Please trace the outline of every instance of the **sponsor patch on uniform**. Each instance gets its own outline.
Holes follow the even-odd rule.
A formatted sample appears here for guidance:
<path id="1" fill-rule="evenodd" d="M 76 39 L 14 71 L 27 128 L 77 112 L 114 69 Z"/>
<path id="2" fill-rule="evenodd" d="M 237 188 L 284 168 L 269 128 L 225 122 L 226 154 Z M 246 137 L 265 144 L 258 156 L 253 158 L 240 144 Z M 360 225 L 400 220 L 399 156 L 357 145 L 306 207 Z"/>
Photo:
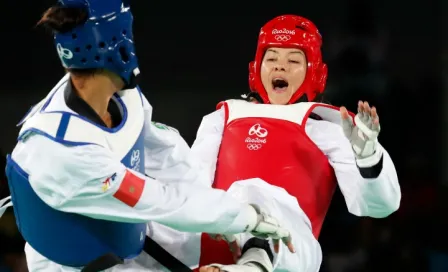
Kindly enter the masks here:
<path id="1" fill-rule="evenodd" d="M 163 130 L 171 130 L 177 133 L 179 133 L 179 131 L 178 130 L 174 128 L 158 122 L 152 121 L 152 124 L 156 127 Z"/>
<path id="2" fill-rule="evenodd" d="M 127 170 L 125 176 L 122 181 L 118 190 L 113 196 L 117 199 L 121 201 L 129 206 L 134 207 L 138 202 L 142 195 L 144 187 L 145 180 L 135 175 L 131 171 Z"/>
<path id="3" fill-rule="evenodd" d="M 113 175 L 109 177 L 104 181 L 102 183 L 102 187 L 101 187 L 104 193 L 106 191 L 110 188 L 110 183 L 115 180 L 116 176 L 117 176 L 115 172 Z"/>

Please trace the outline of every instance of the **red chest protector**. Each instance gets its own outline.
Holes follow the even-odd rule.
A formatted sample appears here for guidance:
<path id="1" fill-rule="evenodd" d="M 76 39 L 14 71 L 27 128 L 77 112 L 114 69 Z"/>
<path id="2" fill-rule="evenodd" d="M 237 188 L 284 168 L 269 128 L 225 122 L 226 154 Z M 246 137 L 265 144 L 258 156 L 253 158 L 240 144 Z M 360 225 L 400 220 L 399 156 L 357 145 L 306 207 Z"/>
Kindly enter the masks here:
<path id="1" fill-rule="evenodd" d="M 255 104 L 239 100 L 230 100 L 222 104 L 226 114 L 226 123 L 219 153 L 216 172 L 213 187 L 226 190 L 236 181 L 258 177 L 271 184 L 283 188 L 291 195 L 297 198 L 299 204 L 311 222 L 314 236 L 318 237 L 337 184 L 333 169 L 330 165 L 327 158 L 322 152 L 308 137 L 305 131 L 305 125 L 310 113 L 314 112 L 326 120 L 333 121 L 339 121 L 339 112 L 335 112 L 335 107 L 324 104 L 310 103 L 301 103 L 289 105 L 277 105 Z M 207 235 L 203 235 L 201 243 L 201 265 L 213 263 L 234 263 L 227 245 L 210 239 Z"/>

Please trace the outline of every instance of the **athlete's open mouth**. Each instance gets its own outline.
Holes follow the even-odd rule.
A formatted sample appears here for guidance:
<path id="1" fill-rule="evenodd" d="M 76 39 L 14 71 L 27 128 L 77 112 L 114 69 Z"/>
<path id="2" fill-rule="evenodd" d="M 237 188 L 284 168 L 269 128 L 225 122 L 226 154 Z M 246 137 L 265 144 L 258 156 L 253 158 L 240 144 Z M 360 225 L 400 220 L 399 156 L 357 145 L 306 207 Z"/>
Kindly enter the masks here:
<path id="1" fill-rule="evenodd" d="M 286 90 L 289 84 L 288 84 L 287 80 L 286 80 L 282 78 L 274 78 L 272 81 L 272 85 L 274 90 L 277 91 L 281 91 Z"/>

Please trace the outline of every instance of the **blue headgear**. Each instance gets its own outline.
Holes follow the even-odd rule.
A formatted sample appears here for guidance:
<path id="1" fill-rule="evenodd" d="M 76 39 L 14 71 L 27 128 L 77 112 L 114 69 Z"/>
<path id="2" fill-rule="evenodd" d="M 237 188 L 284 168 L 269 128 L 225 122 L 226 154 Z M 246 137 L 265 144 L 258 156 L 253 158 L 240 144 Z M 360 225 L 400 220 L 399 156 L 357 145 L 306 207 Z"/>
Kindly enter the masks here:
<path id="1" fill-rule="evenodd" d="M 58 54 L 65 68 L 78 69 L 103 68 L 113 72 L 121 76 L 124 81 L 129 85 L 139 73 L 137 57 L 136 56 L 132 29 L 133 17 L 129 5 L 129 0 L 59 0 L 60 5 L 67 7 L 85 8 L 88 13 L 88 18 L 85 24 L 78 26 L 67 33 L 55 33 L 55 42 Z"/>

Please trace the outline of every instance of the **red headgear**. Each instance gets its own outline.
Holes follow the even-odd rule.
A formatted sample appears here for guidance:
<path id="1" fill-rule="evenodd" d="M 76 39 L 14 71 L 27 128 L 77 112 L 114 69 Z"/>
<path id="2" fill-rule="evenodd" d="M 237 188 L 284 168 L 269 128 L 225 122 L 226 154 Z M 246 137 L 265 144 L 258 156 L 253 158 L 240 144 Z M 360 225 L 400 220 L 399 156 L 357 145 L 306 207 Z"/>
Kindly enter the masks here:
<path id="1" fill-rule="evenodd" d="M 261 29 L 259 35 L 258 44 L 255 57 L 255 61 L 250 62 L 249 67 L 249 86 L 252 92 L 257 92 L 265 103 L 270 103 L 267 93 L 262 83 L 260 75 L 261 65 L 266 50 L 271 47 L 296 48 L 304 51 L 307 61 L 307 69 L 305 78 L 303 83 L 293 95 L 288 104 L 294 103 L 305 94 L 310 102 L 315 99 L 316 95 L 323 92 L 326 84 L 327 74 L 327 66 L 322 61 L 321 48 L 322 38 L 316 26 L 310 21 L 302 17 L 291 15 L 283 15 L 275 18 L 264 25 Z"/>

